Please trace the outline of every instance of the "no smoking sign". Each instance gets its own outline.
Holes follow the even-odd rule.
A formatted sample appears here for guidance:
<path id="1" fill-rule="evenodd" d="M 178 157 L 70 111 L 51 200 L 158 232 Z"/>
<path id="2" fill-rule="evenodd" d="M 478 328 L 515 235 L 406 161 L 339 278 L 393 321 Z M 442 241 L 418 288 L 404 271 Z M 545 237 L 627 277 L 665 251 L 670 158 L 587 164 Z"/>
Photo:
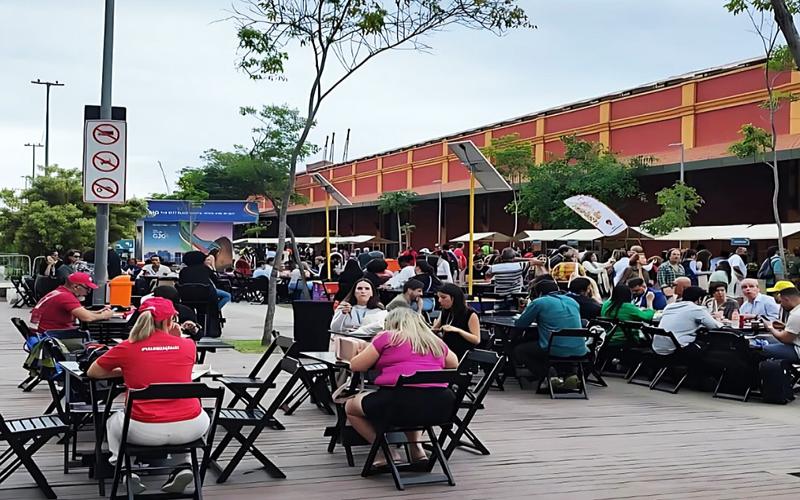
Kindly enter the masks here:
<path id="1" fill-rule="evenodd" d="M 125 203 L 126 164 L 127 142 L 127 125 L 125 121 L 115 120 L 86 120 L 84 130 L 84 167 L 83 171 L 84 201 L 88 203 Z"/>

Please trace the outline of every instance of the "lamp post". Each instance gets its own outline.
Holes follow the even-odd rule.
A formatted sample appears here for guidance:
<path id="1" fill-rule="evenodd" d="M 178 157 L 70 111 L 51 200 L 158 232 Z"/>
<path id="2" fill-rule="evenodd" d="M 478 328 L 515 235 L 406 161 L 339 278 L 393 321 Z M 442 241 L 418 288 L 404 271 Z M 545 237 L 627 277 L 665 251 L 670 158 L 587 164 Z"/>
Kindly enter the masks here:
<path id="1" fill-rule="evenodd" d="M 680 182 L 684 184 L 684 176 L 685 154 L 685 147 L 683 143 L 672 143 L 667 146 L 672 147 L 680 147 Z"/>
<path id="2" fill-rule="evenodd" d="M 30 185 L 33 186 L 33 181 L 35 177 L 36 159 L 36 149 L 44 146 L 39 143 L 26 143 L 24 147 L 31 147 L 32 151 L 32 171 Z"/>
<path id="3" fill-rule="evenodd" d="M 439 185 L 438 196 L 438 221 L 437 240 L 437 244 L 441 249 L 442 239 L 442 185 L 443 183 L 441 178 L 432 182 Z"/>
<path id="4" fill-rule="evenodd" d="M 56 80 L 55 82 L 43 81 L 39 79 L 30 82 L 33 84 L 42 85 L 46 85 L 46 112 L 45 135 L 45 167 L 49 166 L 49 111 L 50 89 L 53 86 L 59 87 L 60 86 L 64 86 L 64 83 L 60 83 Z"/>

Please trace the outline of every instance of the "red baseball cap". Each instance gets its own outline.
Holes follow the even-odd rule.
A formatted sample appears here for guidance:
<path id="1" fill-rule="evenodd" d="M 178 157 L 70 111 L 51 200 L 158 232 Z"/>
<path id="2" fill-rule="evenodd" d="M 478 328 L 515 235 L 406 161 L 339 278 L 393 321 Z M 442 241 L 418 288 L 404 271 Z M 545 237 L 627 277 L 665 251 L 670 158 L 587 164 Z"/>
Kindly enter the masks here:
<path id="1" fill-rule="evenodd" d="M 154 320 L 160 322 L 173 317 L 177 314 L 177 312 L 171 300 L 160 297 L 151 297 L 143 302 L 139 310 L 141 312 L 150 312 L 152 315 Z"/>
<path id="2" fill-rule="evenodd" d="M 70 283 L 81 285 L 91 289 L 96 289 L 99 287 L 93 283 L 90 275 L 86 273 L 82 272 L 75 272 L 71 274 L 67 278 Z"/>

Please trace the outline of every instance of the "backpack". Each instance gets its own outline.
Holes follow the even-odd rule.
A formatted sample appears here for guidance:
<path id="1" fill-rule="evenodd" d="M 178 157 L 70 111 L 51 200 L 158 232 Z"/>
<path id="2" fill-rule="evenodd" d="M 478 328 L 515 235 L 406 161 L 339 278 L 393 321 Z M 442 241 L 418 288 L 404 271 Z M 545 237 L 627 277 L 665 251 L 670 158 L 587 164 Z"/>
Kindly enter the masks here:
<path id="1" fill-rule="evenodd" d="M 765 403 L 780 404 L 786 404 L 794 399 L 794 394 L 792 385 L 791 362 L 784 360 L 770 359 L 759 362 L 759 374 L 761 382 L 761 389 L 762 399 Z"/>
<path id="2" fill-rule="evenodd" d="M 39 377 L 43 380 L 50 380 L 54 379 L 61 374 L 62 370 L 58 363 L 66 360 L 69 353 L 68 348 L 58 339 L 51 337 L 43 336 L 45 337 L 30 337 L 26 343 L 25 349 L 29 353 L 23 365 L 30 375 Z"/>
<path id="3" fill-rule="evenodd" d="M 756 277 L 761 280 L 770 281 L 775 279 L 775 270 L 772 266 L 772 259 L 776 258 L 773 256 L 766 259 L 761 263 L 761 267 L 758 268 L 758 273 Z"/>

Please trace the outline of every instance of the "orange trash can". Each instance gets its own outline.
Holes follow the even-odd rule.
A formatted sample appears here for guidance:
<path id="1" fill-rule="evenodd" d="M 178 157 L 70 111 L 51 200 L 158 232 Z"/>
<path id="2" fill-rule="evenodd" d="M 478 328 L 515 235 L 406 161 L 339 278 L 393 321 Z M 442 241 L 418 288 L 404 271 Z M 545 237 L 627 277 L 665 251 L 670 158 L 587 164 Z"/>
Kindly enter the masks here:
<path id="1" fill-rule="evenodd" d="M 131 299 L 133 284 L 130 275 L 119 275 L 108 282 L 109 290 L 109 304 L 118 306 L 127 307 L 131 306 Z"/>

